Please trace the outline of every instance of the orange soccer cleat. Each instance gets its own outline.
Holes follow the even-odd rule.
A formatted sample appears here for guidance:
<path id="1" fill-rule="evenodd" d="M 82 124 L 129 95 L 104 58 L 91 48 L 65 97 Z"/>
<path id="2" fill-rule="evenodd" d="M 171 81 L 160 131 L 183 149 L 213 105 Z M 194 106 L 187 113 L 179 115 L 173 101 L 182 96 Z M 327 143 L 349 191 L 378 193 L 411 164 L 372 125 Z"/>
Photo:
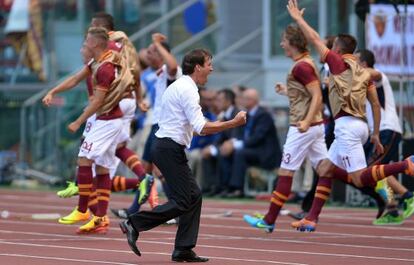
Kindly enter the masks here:
<path id="1" fill-rule="evenodd" d="M 293 222 L 291 224 L 292 227 L 302 232 L 308 231 L 306 232 L 311 232 L 315 231 L 316 227 L 316 222 L 308 220 L 305 218 L 304 218 L 299 221 Z"/>
<path id="2" fill-rule="evenodd" d="M 110 222 L 108 216 L 107 217 L 106 215 L 102 217 L 94 216 L 89 222 L 82 226 L 77 230 L 77 234 L 104 234 L 108 231 Z"/>

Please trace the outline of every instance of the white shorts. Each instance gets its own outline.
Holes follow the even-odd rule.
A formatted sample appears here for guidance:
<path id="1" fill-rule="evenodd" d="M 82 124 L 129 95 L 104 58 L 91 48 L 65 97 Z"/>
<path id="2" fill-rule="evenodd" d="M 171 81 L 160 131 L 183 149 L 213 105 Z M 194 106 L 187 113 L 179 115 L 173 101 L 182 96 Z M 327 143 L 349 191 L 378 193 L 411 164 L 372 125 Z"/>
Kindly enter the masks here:
<path id="1" fill-rule="evenodd" d="M 122 100 L 121 100 L 119 104 L 121 110 L 123 114 L 122 121 L 122 132 L 119 136 L 117 140 L 118 143 L 122 143 L 130 140 L 130 129 L 131 123 L 135 116 L 136 106 L 136 100 L 133 98 L 126 98 Z"/>
<path id="2" fill-rule="evenodd" d="M 112 164 L 110 168 L 108 168 L 109 170 L 110 179 L 112 180 L 116 174 L 116 171 L 118 166 L 120 162 L 120 158 L 119 160 L 116 156 L 113 164 Z M 92 170 L 93 176 L 94 178 L 96 175 L 95 162 L 92 166 Z M 97 160 L 99 161 L 99 157 Z"/>
<path id="3" fill-rule="evenodd" d="M 363 145 L 367 140 L 369 135 L 369 131 L 367 123 L 358 118 L 350 116 L 344 116 L 335 120 L 335 130 L 334 128 L 335 139 L 329 149 L 329 160 L 334 164 L 350 173 L 354 172 L 367 167 L 363 146 Z"/>
<path id="4" fill-rule="evenodd" d="M 122 121 L 122 128 L 121 132 L 116 139 L 117 144 L 125 142 L 130 140 L 130 129 L 131 121 L 135 118 L 136 104 L 136 100 L 133 98 L 127 98 L 120 101 L 119 105 L 123 115 L 121 119 Z M 111 164 L 108 168 L 110 172 L 111 179 L 114 177 L 118 166 L 121 160 L 115 156 Z M 96 162 L 98 165 L 103 164 L 108 164 L 100 158 L 96 158 Z"/>
<path id="5" fill-rule="evenodd" d="M 85 157 L 88 159 L 93 160 L 95 164 L 109 169 L 114 167 L 116 160 L 115 153 L 118 142 L 116 141 L 122 131 L 122 120 L 120 117 L 119 119 L 107 120 L 96 120 L 94 124 L 81 145 L 78 157 Z"/>
<path id="6" fill-rule="evenodd" d="M 90 131 L 91 131 L 92 127 L 94 124 L 96 120 L 96 114 L 94 114 L 88 118 L 86 122 L 84 130 L 82 135 L 85 139 L 87 135 Z"/>
<path id="7" fill-rule="evenodd" d="M 325 142 L 324 125 L 320 124 L 322 125 L 311 126 L 307 132 L 303 133 L 298 131 L 297 127 L 291 126 L 289 128 L 286 141 L 283 150 L 283 155 L 281 164 L 280 168 L 288 170 L 294 171 L 298 170 L 301 166 L 305 158 L 309 158 L 311 162 L 313 168 L 316 168 L 319 162 L 324 159 L 328 157 L 327 147 Z"/>
<path id="8" fill-rule="evenodd" d="M 93 114 L 86 122 L 84 130 L 82 135 L 85 138 L 91 130 L 93 125 L 95 124 L 96 118 L 96 114 Z M 108 168 L 109 170 L 110 178 L 113 179 L 113 176 L 114 178 L 118 166 L 120 162 L 121 161 L 117 158 L 115 158 L 114 163 Z M 92 167 L 93 176 L 96 176 L 95 166 L 95 162 Z M 99 158 L 95 159 L 99 161 Z"/>

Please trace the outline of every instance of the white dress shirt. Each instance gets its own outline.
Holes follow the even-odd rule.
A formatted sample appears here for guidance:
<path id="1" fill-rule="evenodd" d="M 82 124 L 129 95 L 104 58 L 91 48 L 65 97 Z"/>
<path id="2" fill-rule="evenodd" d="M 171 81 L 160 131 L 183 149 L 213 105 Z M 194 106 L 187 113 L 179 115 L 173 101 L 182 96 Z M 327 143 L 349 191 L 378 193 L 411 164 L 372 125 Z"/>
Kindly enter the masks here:
<path id="1" fill-rule="evenodd" d="M 159 129 L 156 133 L 157 138 L 163 138 L 167 137 L 179 144 L 184 145 L 188 148 L 190 147 L 193 131 L 201 135 L 201 132 L 206 123 L 206 119 L 203 115 L 201 108 L 199 104 L 200 98 L 197 85 L 191 77 L 186 74 L 178 79 L 166 89 L 162 98 L 160 117 L 158 125 L 159 125 Z"/>
<path id="2" fill-rule="evenodd" d="M 168 86 L 168 80 L 175 80 L 182 76 L 182 70 L 180 66 L 177 67 L 177 71 L 175 76 L 170 76 L 168 73 L 167 65 L 165 63 L 157 72 L 157 79 L 155 85 L 155 99 L 153 109 L 152 124 L 157 124 L 159 121 L 161 113 L 161 107 L 162 97 L 165 91 Z"/>
<path id="3" fill-rule="evenodd" d="M 384 91 L 385 103 L 384 109 L 381 106 L 381 112 L 380 131 L 387 130 L 391 130 L 395 132 L 402 133 L 402 129 L 399 120 L 398 114 L 397 114 L 393 91 L 388 78 L 384 73 L 380 72 L 382 76 L 381 81 L 376 83 L 376 86 L 379 87 L 382 85 Z M 366 113 L 369 127 L 371 134 L 374 129 L 374 123 L 373 119 L 372 108 L 368 100 L 366 102 Z"/>

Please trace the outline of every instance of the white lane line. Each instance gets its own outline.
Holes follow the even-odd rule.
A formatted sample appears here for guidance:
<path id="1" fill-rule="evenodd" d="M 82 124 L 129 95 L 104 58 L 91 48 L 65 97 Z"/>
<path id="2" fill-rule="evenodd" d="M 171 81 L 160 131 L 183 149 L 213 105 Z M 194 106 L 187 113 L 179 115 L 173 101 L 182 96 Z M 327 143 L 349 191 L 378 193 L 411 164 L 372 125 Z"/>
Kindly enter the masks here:
<path id="1" fill-rule="evenodd" d="M 208 199 L 205 199 L 203 204 L 212 210 L 221 212 L 230 211 L 242 214 L 248 213 L 245 211 L 261 211 L 256 208 L 261 205 L 264 211 L 268 204 L 268 200 L 260 201 L 222 201 L 212 200 Z M 40 192 L 37 194 L 28 194 L 24 192 L 19 192 L 19 195 L 11 194 L 0 194 L 0 201 L 9 200 L 13 200 L 20 201 L 24 199 L 30 200 L 32 202 L 35 200 L 46 202 L 55 203 L 59 200 L 63 200 L 55 195 L 55 193 L 47 192 Z M 336 206 L 328 206 L 324 208 L 324 212 L 321 217 L 339 214 L 344 214 L 345 216 L 356 215 L 366 215 L 368 214 L 375 215 L 376 211 L 375 207 L 366 208 Z M 122 204 L 129 203 L 129 201 L 133 196 L 133 194 L 113 194 L 112 197 L 111 204 Z M 293 209 L 293 211 L 300 210 L 295 204 L 287 204 L 286 209 Z M 76 197 L 65 199 L 66 202 L 76 199 Z M 233 206 L 237 207 L 243 205 L 243 209 L 235 209 Z"/>
<path id="2" fill-rule="evenodd" d="M 345 258 L 357 258 L 378 260 L 399 261 L 410 262 L 414 262 L 414 259 L 407 259 L 391 257 L 366 256 L 358 255 L 336 253 L 332 253 L 300 251 L 279 250 L 269 249 L 242 248 L 238 247 L 219 246 L 215 245 L 198 244 L 197 247 L 200 248 L 211 248 L 223 250 L 245 251 L 255 252 L 272 253 L 297 254 L 301 255 L 322 256 L 347 257 Z M 4 241 L 0 240 L 0 244 L 18 245 L 43 247 L 50 248 L 56 248 L 79 249 L 84 250 L 84 248 L 72 247 L 56 245 L 47 245 L 28 243 L 24 243 Z M 175 243 L 172 243 L 161 241 L 140 240 L 137 242 L 142 243 L 162 245 L 172 245 Z M 125 239 L 113 238 L 107 238 L 99 237 L 103 240 L 125 241 Z M 102 249 L 88 248 L 88 250 L 99 251 L 119 251 L 117 250 L 108 250 Z M 335 244 L 340 247 L 344 246 L 341 244 Z M 60 236 L 56 234 L 52 236 Z"/>
<path id="3" fill-rule="evenodd" d="M 100 260 L 77 259 L 69 258 L 52 257 L 48 256 L 38 256 L 28 255 L 18 254 L 0 253 L 0 256 L 10 257 L 23 258 L 37 259 L 48 260 L 67 261 L 83 263 L 94 263 L 105 264 L 124 265 L 135 265 L 139 263 L 130 263 L 112 262 Z"/>
<path id="4" fill-rule="evenodd" d="M 324 227 L 331 226 L 338 227 L 338 226 L 342 227 L 361 228 L 373 230 L 378 230 L 382 231 L 386 230 L 393 231 L 414 231 L 414 227 L 392 226 L 375 226 L 371 224 L 372 218 L 354 218 L 350 217 L 345 214 L 341 215 L 327 215 L 321 214 L 321 224 L 320 226 Z M 42 205 L 18 203 L 14 203 L 0 202 L 0 206 L 3 205 L 10 210 L 11 217 L 24 218 L 25 216 L 30 217 L 30 216 L 23 212 L 16 212 L 11 210 L 11 208 L 16 207 L 44 210 L 60 210 L 65 211 L 74 209 L 71 207 L 62 206 Z M 220 217 L 222 212 L 218 213 L 214 216 L 207 214 L 218 210 L 213 208 L 203 207 L 202 221 L 204 219 L 224 220 L 229 221 L 240 221 L 243 219 L 240 217 Z M 338 220 L 343 220 L 347 219 L 354 220 L 365 221 L 370 222 L 365 225 L 363 224 L 349 224 L 341 222 L 335 222 L 331 219 Z M 290 224 L 291 221 L 282 220 L 278 220 L 278 224 Z M 405 220 L 405 224 L 414 224 L 414 220 Z M 228 208 L 221 208 L 220 211 L 223 211 Z M 238 210 L 233 210 L 232 210 L 234 214 Z"/>
<path id="5" fill-rule="evenodd" d="M 372 221 L 375 212 L 370 209 L 359 209 L 331 207 L 327 207 L 324 212 L 321 216 L 321 219 L 328 218 L 333 219 L 348 220 Z M 33 196 L 24 196 L 27 197 L 31 197 L 38 200 L 43 202 L 38 205 L 31 203 L 30 205 L 26 203 L 19 202 L 23 198 L 15 195 L 0 195 L 0 206 L 6 206 L 8 209 L 12 206 L 26 208 L 32 208 L 45 209 L 63 209 L 61 210 L 73 209 L 73 207 L 64 205 L 59 206 L 53 205 L 44 205 L 44 201 L 54 204 L 56 203 L 56 199 L 54 197 L 48 196 L 40 198 Z M 219 208 L 208 205 L 203 207 L 203 212 L 214 212 L 219 214 L 225 212 L 231 211 L 235 214 L 247 214 L 258 210 L 252 209 L 235 209 L 230 207 L 224 208 Z M 125 202 L 111 200 L 111 205 L 125 205 Z M 16 202 L 4 202 L 3 197 L 8 199 L 15 198 Z M 373 217 L 365 216 L 364 215 L 370 214 L 371 211 Z M 414 221 L 410 220 L 404 220 L 410 223 L 414 223 Z M 232 205 L 238 205 L 234 202 L 231 202 Z M 338 213 L 339 210 L 343 210 Z M 358 215 L 356 216 L 350 216 L 352 215 Z M 230 219 L 227 217 L 228 221 Z"/>
<path id="6" fill-rule="evenodd" d="M 414 241 L 411 235 L 407 237 L 408 236 L 398 236 L 366 235 L 359 233 L 358 234 L 352 233 L 341 233 L 329 232 L 317 231 L 316 234 L 320 236 L 342 236 L 352 238 L 368 238 L 389 240 L 396 241 Z M 21 224 L 26 224 L 42 226 L 56 226 L 62 227 L 74 228 L 74 226 L 67 225 L 63 225 L 56 223 L 34 222 L 33 221 L 0 219 L 0 223 Z M 212 228 L 225 229 L 229 231 L 239 230 L 249 230 L 258 232 L 257 229 L 247 226 L 229 226 L 223 225 L 205 224 L 203 221 L 200 225 L 201 228 L 205 227 Z M 298 235 L 301 233 L 293 229 L 277 229 L 273 234 L 280 232 Z M 406 228 L 406 229 L 401 228 L 402 230 L 407 231 L 414 231 L 414 228 L 410 229 Z M 119 231 L 119 229 L 111 226 L 110 230 L 115 230 Z M 370 227 L 368 226 L 356 226 L 365 229 Z M 334 226 L 344 226 L 339 224 L 328 224 Z M 388 229 L 380 227 L 381 229 L 377 228 L 381 231 Z M 166 233 L 176 233 L 174 232 L 164 232 Z M 392 231 L 394 229 L 388 228 Z M 158 232 L 162 232 L 164 231 L 156 231 Z"/>
<path id="7" fill-rule="evenodd" d="M 287 243 L 304 244 L 308 244 L 324 246 L 340 246 L 361 249 L 359 248 L 368 249 L 388 250 L 395 251 L 403 251 L 414 252 L 414 249 L 397 248 L 387 247 L 382 247 L 352 244 L 332 243 L 309 241 L 293 239 L 284 239 L 269 237 L 252 237 L 230 236 L 225 236 L 217 234 L 207 234 L 199 233 L 200 238 L 218 239 L 225 240 L 249 240 L 271 242 L 280 242 Z M 85 236 L 76 236 L 68 235 L 52 234 L 42 233 L 0 230 L 1 233 L 11 233 L 37 235 L 42 236 L 49 235 L 82 239 Z M 390 238 L 381 236 L 360 236 L 362 235 L 352 236 L 348 234 L 328 233 L 324 233 L 333 236 L 341 236 L 344 238 L 359 238 L 380 239 L 384 239 L 388 240 L 390 239 L 399 240 L 390 236 Z M 175 235 L 176 231 L 169 231 L 151 230 L 150 233 L 157 234 L 171 235 L 171 236 Z M 73 228 L 70 226 L 63 226 L 58 224 L 46 223 L 36 223 L 37 225 L 42 226 L 57 226 L 62 227 Z M 231 226 L 205 225 L 201 225 L 208 227 L 217 227 L 221 228 L 230 229 Z M 29 224 L 33 225 L 33 223 L 20 221 L 6 221 L 13 224 L 17 222 L 24 224 Z M 112 227 L 109 230 L 118 231 L 118 228 Z M 414 240 L 414 239 L 410 239 L 403 238 L 399 241 Z M 253 230 L 254 228 L 247 227 L 242 229 L 249 229 Z M 308 237 L 304 239 L 315 239 L 312 237 Z M 298 233 L 300 232 L 294 231 L 292 233 Z M 231 227 L 233 229 L 235 227 Z"/>
<path id="8" fill-rule="evenodd" d="M 414 252 L 414 249 L 385 247 L 381 247 L 361 245 L 348 244 L 338 243 L 329 243 L 309 241 L 295 240 L 272 238 L 252 237 L 230 236 L 215 235 L 209 234 L 200 234 L 200 239 L 204 239 L 225 240 L 249 240 L 269 242 L 277 242 L 299 244 L 313 245 L 341 247 L 372 249 L 380 250 L 397 251 Z M 93 240 L 91 239 L 102 240 L 125 241 L 123 237 L 91 237 L 75 235 L 52 234 L 48 233 L 32 232 L 12 231 L 6 230 L 0 230 L 0 233 L 7 234 L 18 234 L 36 236 L 42 236 L 61 237 L 63 241 L 69 238 L 73 240 Z M 158 238 L 154 239 L 150 238 L 146 238 L 145 240 L 139 240 L 139 242 L 143 242 L 150 243 L 157 242 L 156 240 L 174 239 L 174 237 L 162 237 L 162 239 Z M 173 232 L 153 230 L 149 233 L 156 234 L 175 235 L 175 233 Z M 17 241 L 15 238 L 11 241 Z M 9 241 L 11 239 L 3 239 Z"/>
<path id="9" fill-rule="evenodd" d="M 4 242 L 0 241 L 0 244 L 21 245 L 35 247 L 56 248 L 63 249 L 67 249 L 92 252 L 90 251 L 104 252 L 123 253 L 128 254 L 132 254 L 132 252 L 128 251 L 109 249 L 86 248 L 62 246 L 50 245 L 32 244 L 22 243 Z M 249 262 L 261 264 L 265 263 L 274 264 L 297 265 L 309 265 L 305 263 L 282 262 L 271 260 L 265 260 L 247 259 L 227 257 L 213 256 L 209 256 L 210 259 L 228 260 Z M 166 255 L 170 257 L 171 253 L 159 252 L 146 252 L 140 251 L 144 255 Z M 128 263 L 117 263 L 109 262 L 109 264 L 130 264 Z M 62 260 L 71 260 L 64 258 L 55 258 Z M 0 254 L 0 256 L 8 254 Z M 83 261 L 81 260 L 75 260 L 78 261 Z"/>

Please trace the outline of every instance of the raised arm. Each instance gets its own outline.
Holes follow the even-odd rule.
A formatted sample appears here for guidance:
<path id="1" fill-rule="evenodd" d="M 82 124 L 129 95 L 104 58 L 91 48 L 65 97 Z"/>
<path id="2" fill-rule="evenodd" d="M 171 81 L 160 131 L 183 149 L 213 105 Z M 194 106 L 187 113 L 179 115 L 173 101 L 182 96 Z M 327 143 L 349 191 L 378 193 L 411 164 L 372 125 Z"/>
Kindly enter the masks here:
<path id="1" fill-rule="evenodd" d="M 80 83 L 81 81 L 86 79 L 90 73 L 88 66 L 84 66 L 81 70 L 74 75 L 70 76 L 57 86 L 50 90 L 45 96 L 42 100 L 43 104 L 47 106 L 51 106 L 50 105 L 54 96 L 59 93 L 67 90 L 71 89 Z"/>
<path id="2" fill-rule="evenodd" d="M 143 98 L 141 85 L 140 78 L 140 73 L 138 73 L 138 77 L 139 78 L 135 78 L 134 90 L 135 94 L 136 103 L 141 112 L 145 112 L 148 111 L 148 105 L 144 102 Z M 138 82 L 137 80 L 138 79 Z"/>
<path id="3" fill-rule="evenodd" d="M 289 0 L 287 7 L 287 9 L 289 13 L 292 18 L 298 25 L 304 34 L 309 43 L 313 45 L 320 56 L 322 58 L 328 48 L 326 47 L 324 43 L 320 38 L 319 34 L 304 20 L 303 15 L 305 9 L 301 9 L 300 11 L 297 2 L 297 0 Z"/>
<path id="4" fill-rule="evenodd" d="M 166 41 L 166 37 L 160 33 L 154 33 L 152 36 L 153 42 L 164 61 L 167 66 L 167 71 L 169 76 L 175 76 L 177 72 L 178 66 L 177 62 L 174 56 L 163 47 L 161 43 L 162 42 Z"/>

